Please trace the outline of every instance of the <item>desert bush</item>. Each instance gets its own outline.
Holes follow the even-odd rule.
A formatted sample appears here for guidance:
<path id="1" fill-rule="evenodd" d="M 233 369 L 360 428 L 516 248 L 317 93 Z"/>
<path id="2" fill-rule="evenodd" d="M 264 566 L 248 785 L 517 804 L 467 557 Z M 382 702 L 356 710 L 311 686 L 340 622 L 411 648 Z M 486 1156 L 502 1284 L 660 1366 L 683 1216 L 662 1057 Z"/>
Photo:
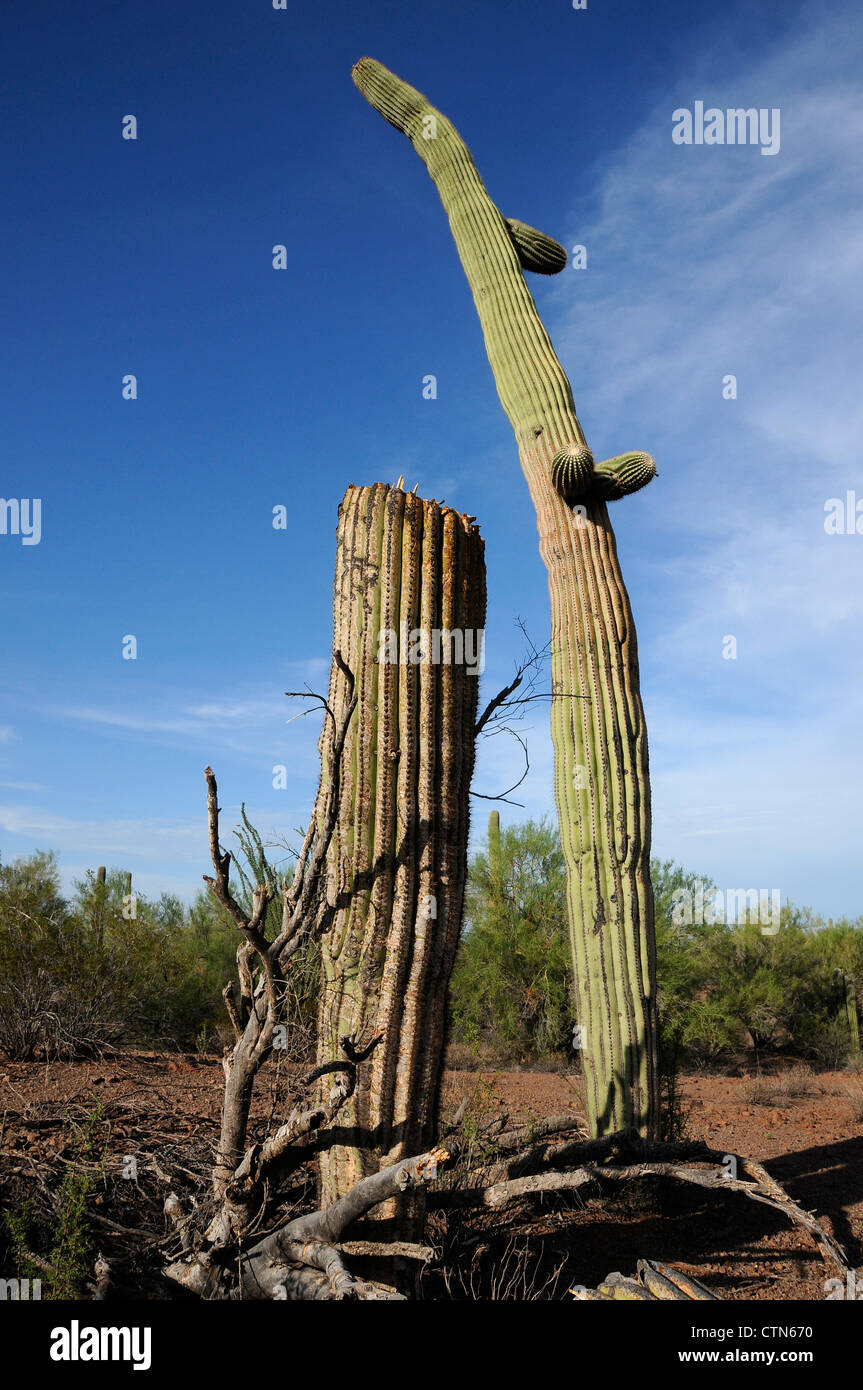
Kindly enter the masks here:
<path id="1" fill-rule="evenodd" d="M 304 1062 L 313 1058 L 316 1048 L 317 1011 L 322 972 L 320 945 L 314 933 L 310 933 L 293 956 L 284 984 L 284 1000 L 281 1021 L 285 1028 L 288 1043 L 287 1054 L 292 1062 Z M 273 862 L 272 850 L 280 846 L 264 846 L 260 834 L 247 818 L 244 804 L 241 808 L 241 823 L 234 832 L 241 850 L 239 857 L 235 857 L 235 867 L 240 883 L 236 895 L 247 913 L 251 913 L 254 887 L 267 883 L 272 891 L 265 921 L 265 934 L 273 940 L 281 931 L 284 890 L 293 880 L 293 860 L 289 857 L 278 863 Z M 236 951 L 237 929 L 233 924 Z"/>
<path id="2" fill-rule="evenodd" d="M 56 861 L 52 855 L 36 854 L 0 867 L 0 1050 L 13 1059 L 29 1060 L 38 1056 L 72 1058 L 99 1055 L 119 1045 L 190 1047 L 205 1021 L 213 1027 L 222 1010 L 221 989 L 233 972 L 237 933 L 234 925 L 220 921 L 221 908 L 200 903 L 188 913 L 177 899 L 164 895 L 153 904 L 137 893 L 132 917 L 124 914 L 126 874 L 110 870 L 103 885 L 91 872 L 77 884 L 71 902 L 61 896 Z M 201 942 L 202 925 L 206 921 L 207 948 Z"/>
<path id="3" fill-rule="evenodd" d="M 787 1070 L 773 1075 L 758 1075 L 745 1078 L 740 1089 L 746 1103 L 757 1105 L 774 1106 L 793 1100 L 811 1096 L 819 1092 L 820 1088 L 809 1066 L 798 1063 Z"/>
<path id="4" fill-rule="evenodd" d="M 0 867 L 0 1048 L 10 1056 L 27 1061 L 37 1055 L 62 1056 L 94 1055 L 110 1046 L 118 1035 L 122 1000 L 98 952 L 95 941 L 60 894 L 55 856 L 39 853 Z"/>
<path id="5" fill-rule="evenodd" d="M 85 1297 L 85 1284 L 93 1253 L 93 1241 L 86 1209 L 88 1198 L 104 1175 L 107 1148 L 96 1154 L 96 1132 L 103 1123 L 103 1107 L 98 1103 L 77 1128 L 72 1143 L 72 1155 L 66 1166 L 57 1193 L 54 1219 L 51 1223 L 36 1213 L 32 1199 L 27 1199 L 17 1209 L 4 1212 L 3 1222 L 9 1239 L 10 1254 L 17 1267 L 17 1277 L 40 1278 L 43 1298 L 65 1301 Z"/>
<path id="6" fill-rule="evenodd" d="M 450 986 L 452 1035 L 455 1042 L 496 1052 L 501 1060 L 518 1060 L 556 1053 L 572 1056 L 571 1041 L 574 1018 L 571 1000 L 568 932 L 566 922 L 565 867 L 557 831 L 545 820 L 507 828 L 501 832 L 501 880 L 493 884 L 487 853 L 479 853 L 471 860 L 465 910 L 465 925 Z"/>
<path id="7" fill-rule="evenodd" d="M 853 1123 L 863 1125 L 863 1086 L 858 1085 L 856 1086 L 845 1086 L 844 1091 L 850 1103 L 850 1113 Z"/>
<path id="8" fill-rule="evenodd" d="M 809 1066 L 798 1062 L 786 1071 L 781 1073 L 778 1078 L 778 1086 L 782 1095 L 792 1098 L 808 1097 L 818 1093 L 820 1088 Z"/>
<path id="9" fill-rule="evenodd" d="M 126 874 L 111 869 L 102 884 L 89 872 L 66 901 L 61 893 L 55 856 L 41 852 L 0 866 L 0 1051 L 13 1058 L 91 1056 L 121 1046 L 202 1048 L 229 1040 L 221 989 L 236 976 L 237 926 L 208 890 L 202 888 L 189 908 L 167 893 L 152 902 L 136 892 L 134 912 L 128 910 Z M 778 934 L 765 934 L 757 923 L 683 923 L 675 919 L 675 893 L 702 885 L 706 901 L 715 885 L 668 860 L 651 864 L 656 911 L 660 1075 L 666 1131 L 679 1134 L 683 1119 L 676 1077 L 682 1064 L 707 1065 L 752 1048 L 758 1061 L 786 1051 L 828 1068 L 859 1064 L 849 1023 L 847 996 L 863 1002 L 863 919 L 826 922 L 807 908 L 783 906 Z M 451 983 L 448 1064 L 470 1068 L 511 1063 L 573 1067 L 572 1031 L 575 1019 L 566 910 L 564 865 L 557 829 L 544 820 L 508 827 L 501 834 L 501 864 L 493 882 L 487 852 L 471 859 L 463 932 Z M 290 854 L 275 860 L 242 810 L 236 837 L 234 896 L 248 911 L 254 886 L 266 882 L 274 889 L 265 924 L 268 936 L 279 931 L 282 885 L 291 878 Z M 313 1053 L 320 964 L 317 944 L 311 939 L 295 956 L 286 985 L 290 1056 L 302 1061 Z"/>
<path id="10" fill-rule="evenodd" d="M 209 892 L 202 888 L 189 908 L 167 893 L 152 901 L 136 890 L 131 896 L 126 872 L 110 869 L 101 879 L 91 871 L 76 883 L 69 901 L 61 895 L 56 860 L 52 854 L 37 853 L 0 867 L 0 1051 L 13 1058 L 96 1056 L 115 1046 L 199 1047 L 211 1038 L 228 1041 L 222 988 L 236 976 L 236 950 L 242 938 L 234 921 Z M 265 929 L 273 936 L 280 928 L 282 886 L 292 877 L 291 865 L 281 872 L 270 863 L 260 837 L 243 811 L 237 837 L 235 898 L 248 909 L 255 886 L 266 881 L 274 888 Z M 311 941 L 295 955 L 286 985 L 288 998 L 285 1018 L 293 1058 L 303 1059 L 312 1052 L 320 960 Z"/>

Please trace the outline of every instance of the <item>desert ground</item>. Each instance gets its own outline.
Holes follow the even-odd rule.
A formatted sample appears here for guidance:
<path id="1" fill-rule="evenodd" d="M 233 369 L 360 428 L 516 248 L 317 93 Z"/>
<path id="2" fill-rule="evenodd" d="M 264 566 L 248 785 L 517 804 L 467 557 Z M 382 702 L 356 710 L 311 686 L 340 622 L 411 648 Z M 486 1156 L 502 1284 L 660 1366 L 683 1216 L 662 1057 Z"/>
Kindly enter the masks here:
<path id="1" fill-rule="evenodd" d="M 215 1056 L 132 1054 L 79 1063 L 0 1063 L 0 1205 L 13 1212 L 29 1197 L 37 1211 L 49 1212 L 82 1122 L 99 1107 L 90 1159 L 98 1178 L 86 1201 L 93 1242 L 112 1265 L 112 1298 L 166 1298 L 173 1290 L 159 1276 L 167 1230 L 161 1208 L 169 1190 L 186 1200 L 205 1180 L 218 1130 L 223 1082 L 221 1060 Z M 675 1263 L 725 1300 L 825 1300 L 825 1281 L 834 1277 L 815 1243 L 776 1212 L 737 1195 L 652 1178 L 605 1191 L 536 1195 L 501 1212 L 475 1212 L 467 1225 L 448 1228 L 440 1212 L 432 1220 L 431 1244 L 440 1241 L 441 1263 L 457 1264 L 462 1273 L 453 1282 L 432 1261 L 420 1280 L 423 1297 L 458 1297 L 473 1296 L 561 1298 L 573 1283 L 594 1286 L 613 1269 L 632 1275 L 639 1257 Z M 817 1214 L 857 1267 L 863 1263 L 863 1076 L 853 1072 L 816 1072 L 789 1062 L 772 1064 L 770 1074 L 686 1075 L 681 1083 L 686 1138 L 761 1161 L 800 1206 Z M 526 1070 L 446 1071 L 443 1086 L 444 1121 L 469 1096 L 468 1112 L 481 1124 L 505 1112 L 513 1124 L 581 1108 L 581 1080 L 577 1073 Z M 288 1070 L 270 1066 L 263 1074 L 253 1110 L 255 1138 L 279 1125 L 295 1087 Z M 490 1295 L 489 1270 L 505 1272 Z M 313 1193 L 311 1170 L 305 1170 L 305 1192 Z"/>

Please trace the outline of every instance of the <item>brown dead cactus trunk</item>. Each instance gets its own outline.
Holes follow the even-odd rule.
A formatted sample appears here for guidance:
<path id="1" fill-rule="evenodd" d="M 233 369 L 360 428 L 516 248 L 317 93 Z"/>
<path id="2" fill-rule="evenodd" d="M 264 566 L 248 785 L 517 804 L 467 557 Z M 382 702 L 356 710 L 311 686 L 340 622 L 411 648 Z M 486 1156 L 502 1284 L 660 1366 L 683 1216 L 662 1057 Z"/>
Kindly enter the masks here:
<path id="1" fill-rule="evenodd" d="M 318 1022 L 318 1063 L 340 1057 L 343 1037 L 360 1047 L 383 1034 L 337 1124 L 321 1138 L 321 1205 L 335 1203 L 366 1175 L 430 1148 L 436 1134 L 447 987 L 457 946 L 466 880 L 470 782 L 473 769 L 479 673 L 482 669 L 486 599 L 484 545 L 473 519 L 392 486 L 349 487 L 339 513 L 334 594 L 334 659 L 328 699 L 337 715 L 349 694 L 344 665 L 355 675 L 358 706 L 345 743 L 338 817 L 328 856 L 327 891 L 331 920 L 322 938 L 323 980 Z M 416 1199 L 404 1198 L 373 1213 L 404 1241 L 415 1237 L 419 1215 Z M 328 721 L 321 738 L 322 766 L 326 766 L 332 727 Z"/>

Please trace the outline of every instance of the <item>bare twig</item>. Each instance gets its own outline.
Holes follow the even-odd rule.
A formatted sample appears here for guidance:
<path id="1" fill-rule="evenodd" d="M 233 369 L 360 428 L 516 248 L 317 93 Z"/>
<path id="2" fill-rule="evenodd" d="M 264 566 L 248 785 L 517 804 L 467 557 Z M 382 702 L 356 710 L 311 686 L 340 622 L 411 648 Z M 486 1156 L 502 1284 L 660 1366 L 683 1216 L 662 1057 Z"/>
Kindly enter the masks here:
<path id="1" fill-rule="evenodd" d="M 513 730 L 503 725 L 496 733 L 505 732 L 517 740 L 521 746 L 524 754 L 525 766 L 523 773 L 516 783 L 501 794 L 493 795 L 471 791 L 470 795 L 478 798 L 504 802 L 521 807 L 523 804 L 509 800 L 509 793 L 518 788 L 527 777 L 530 767 L 527 746 L 524 740 Z"/>
<path id="2" fill-rule="evenodd" d="M 504 705 L 513 691 L 522 684 L 522 674 L 520 670 L 512 682 L 501 690 L 487 705 L 475 726 L 474 734 L 477 738 L 494 713 L 496 709 Z"/>

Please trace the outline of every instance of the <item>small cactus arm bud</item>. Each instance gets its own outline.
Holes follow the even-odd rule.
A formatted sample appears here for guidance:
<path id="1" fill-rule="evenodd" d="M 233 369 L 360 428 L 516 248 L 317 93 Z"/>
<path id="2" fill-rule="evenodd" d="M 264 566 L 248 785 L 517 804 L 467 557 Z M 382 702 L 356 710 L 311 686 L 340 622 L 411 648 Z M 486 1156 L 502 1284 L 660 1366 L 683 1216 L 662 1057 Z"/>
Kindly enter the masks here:
<path id="1" fill-rule="evenodd" d="M 604 501 L 614 501 L 631 494 L 646 486 L 657 474 L 656 465 L 652 456 L 644 452 L 629 452 L 603 461 L 595 465 L 592 480 L 592 492 Z"/>
<path id="2" fill-rule="evenodd" d="M 536 229 L 516 219 L 505 219 L 511 237 L 515 245 L 522 268 L 536 273 L 550 275 L 556 274 L 566 268 L 568 258 L 565 248 L 557 241 Z"/>
<path id="3" fill-rule="evenodd" d="M 555 489 L 569 506 L 585 495 L 590 484 L 594 465 L 590 449 L 584 444 L 572 444 L 554 454 L 551 465 L 551 480 Z"/>

